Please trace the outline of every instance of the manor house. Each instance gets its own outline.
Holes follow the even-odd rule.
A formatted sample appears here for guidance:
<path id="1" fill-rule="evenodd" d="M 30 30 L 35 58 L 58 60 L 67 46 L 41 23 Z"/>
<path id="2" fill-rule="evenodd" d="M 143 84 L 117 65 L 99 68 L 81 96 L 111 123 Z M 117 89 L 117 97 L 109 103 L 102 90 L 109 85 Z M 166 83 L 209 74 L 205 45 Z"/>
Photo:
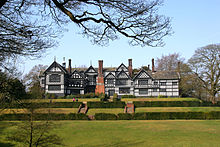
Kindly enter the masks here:
<path id="1" fill-rule="evenodd" d="M 98 60 L 98 68 L 94 68 L 92 65 L 88 68 L 71 68 L 71 59 L 69 59 L 69 64 L 67 69 L 65 62 L 61 65 L 55 61 L 40 75 L 41 82 L 40 83 L 41 87 L 45 90 L 46 93 L 53 93 L 59 96 L 63 96 L 73 94 L 73 95 L 77 94 L 94 93 L 104 93 L 111 96 L 115 93 L 120 97 L 123 95 L 133 95 L 139 97 L 156 97 L 160 95 L 164 96 L 175 97 L 179 97 L 179 82 L 180 78 L 177 71 L 155 71 L 154 63 L 154 59 L 152 59 L 152 69 L 149 68 L 150 66 L 144 68 L 136 69 L 132 69 L 132 59 L 128 59 L 128 67 L 123 63 L 116 68 L 103 68 L 103 60 Z"/>

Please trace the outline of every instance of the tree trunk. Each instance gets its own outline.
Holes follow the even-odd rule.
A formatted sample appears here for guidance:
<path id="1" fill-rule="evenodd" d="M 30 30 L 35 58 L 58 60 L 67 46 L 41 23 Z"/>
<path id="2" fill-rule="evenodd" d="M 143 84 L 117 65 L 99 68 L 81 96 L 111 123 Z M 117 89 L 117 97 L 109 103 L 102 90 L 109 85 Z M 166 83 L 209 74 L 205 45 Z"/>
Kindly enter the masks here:
<path id="1" fill-rule="evenodd" d="M 1 9 L 3 5 L 8 1 L 6 0 L 0 0 L 0 9 Z"/>

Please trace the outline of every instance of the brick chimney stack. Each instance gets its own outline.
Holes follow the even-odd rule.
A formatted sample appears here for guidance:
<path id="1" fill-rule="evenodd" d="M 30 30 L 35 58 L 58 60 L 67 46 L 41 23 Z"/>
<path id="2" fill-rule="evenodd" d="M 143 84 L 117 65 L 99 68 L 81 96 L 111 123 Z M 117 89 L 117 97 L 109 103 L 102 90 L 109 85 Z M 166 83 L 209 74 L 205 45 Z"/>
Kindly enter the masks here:
<path id="1" fill-rule="evenodd" d="M 104 80 L 103 71 L 103 60 L 99 60 L 98 63 L 99 63 L 98 72 L 98 76 L 96 81 L 97 81 L 95 92 L 95 93 L 99 94 L 98 93 L 100 94 L 101 93 L 105 94 Z"/>
<path id="2" fill-rule="evenodd" d="M 71 73 L 71 68 L 72 70 L 71 63 L 71 59 L 69 59 L 69 61 L 68 72 Z"/>
<path id="3" fill-rule="evenodd" d="M 154 59 L 153 57 L 152 60 L 152 72 L 155 72 Z"/>
<path id="4" fill-rule="evenodd" d="M 98 71 L 98 75 L 102 75 L 103 77 L 103 60 L 99 60 L 98 63 L 99 64 Z"/>
<path id="5" fill-rule="evenodd" d="M 128 59 L 128 66 L 129 76 L 132 77 L 133 76 L 132 65 L 132 59 Z"/>

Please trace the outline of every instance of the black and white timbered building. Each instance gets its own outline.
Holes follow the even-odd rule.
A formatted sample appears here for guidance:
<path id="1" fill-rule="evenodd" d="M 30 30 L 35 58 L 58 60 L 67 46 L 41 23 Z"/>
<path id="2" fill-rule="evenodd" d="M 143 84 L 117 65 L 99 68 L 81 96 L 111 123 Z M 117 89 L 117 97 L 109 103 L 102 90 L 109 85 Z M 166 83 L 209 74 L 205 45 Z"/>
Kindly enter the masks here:
<path id="1" fill-rule="evenodd" d="M 126 66 L 122 63 L 119 67 L 115 68 L 103 68 L 103 61 L 99 59 L 99 67 L 94 69 L 93 65 L 86 69 L 84 68 L 71 68 L 71 61 L 69 58 L 69 66 L 67 69 L 65 62 L 61 65 L 55 61 L 50 65 L 46 71 L 45 70 L 41 76 L 40 74 L 41 82 L 41 86 L 45 91 L 47 93 L 53 93 L 59 96 L 74 94 L 97 93 L 104 93 L 110 96 L 113 96 L 115 92 L 120 98 L 123 95 L 133 95 L 137 97 L 156 97 L 160 95 L 172 97 L 179 97 L 179 75 L 177 71 L 154 71 L 154 61 L 152 58 L 152 70 L 148 69 L 140 69 L 135 73 L 132 68 L 132 61 L 130 58 L 128 61 L 128 66 Z M 100 85 L 104 85 L 104 88 L 100 88 Z M 97 79 L 99 75 L 99 80 Z"/>

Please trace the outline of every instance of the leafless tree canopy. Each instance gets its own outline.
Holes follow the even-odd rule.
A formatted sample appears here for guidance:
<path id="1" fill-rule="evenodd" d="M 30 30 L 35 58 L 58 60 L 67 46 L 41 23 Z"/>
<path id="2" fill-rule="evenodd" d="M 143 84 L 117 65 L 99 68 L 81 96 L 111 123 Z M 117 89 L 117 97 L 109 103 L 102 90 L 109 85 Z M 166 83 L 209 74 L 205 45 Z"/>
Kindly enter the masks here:
<path id="1" fill-rule="evenodd" d="M 170 18 L 158 14 L 157 10 L 162 3 L 162 0 L 33 0 L 0 0 L 0 60 L 2 61 L 8 58 L 18 55 L 27 56 L 25 55 L 40 56 L 42 52 L 49 48 L 53 47 L 56 43 L 52 38 L 57 36 L 62 29 L 57 29 L 58 26 L 64 26 L 69 22 L 75 23 L 79 28 L 80 33 L 90 38 L 93 43 L 103 45 L 108 44 L 109 40 L 114 40 L 122 36 L 129 38 L 129 42 L 131 45 L 152 46 L 163 46 L 163 37 L 171 33 Z"/>
<path id="2" fill-rule="evenodd" d="M 218 44 L 212 44 L 201 48 L 197 49 L 192 57 L 191 59 L 190 57 L 189 63 L 194 71 L 199 77 L 203 82 L 203 85 L 204 87 L 207 91 L 212 101 L 214 101 L 215 96 L 216 97 L 220 90 L 220 45 Z"/>
<path id="3" fill-rule="evenodd" d="M 156 70 L 160 71 L 164 71 L 177 70 L 178 64 L 179 61 L 182 65 L 184 61 L 184 58 L 179 55 L 181 54 L 177 53 L 173 53 L 173 54 L 166 55 L 162 55 L 161 58 L 157 58 L 156 61 Z"/>

